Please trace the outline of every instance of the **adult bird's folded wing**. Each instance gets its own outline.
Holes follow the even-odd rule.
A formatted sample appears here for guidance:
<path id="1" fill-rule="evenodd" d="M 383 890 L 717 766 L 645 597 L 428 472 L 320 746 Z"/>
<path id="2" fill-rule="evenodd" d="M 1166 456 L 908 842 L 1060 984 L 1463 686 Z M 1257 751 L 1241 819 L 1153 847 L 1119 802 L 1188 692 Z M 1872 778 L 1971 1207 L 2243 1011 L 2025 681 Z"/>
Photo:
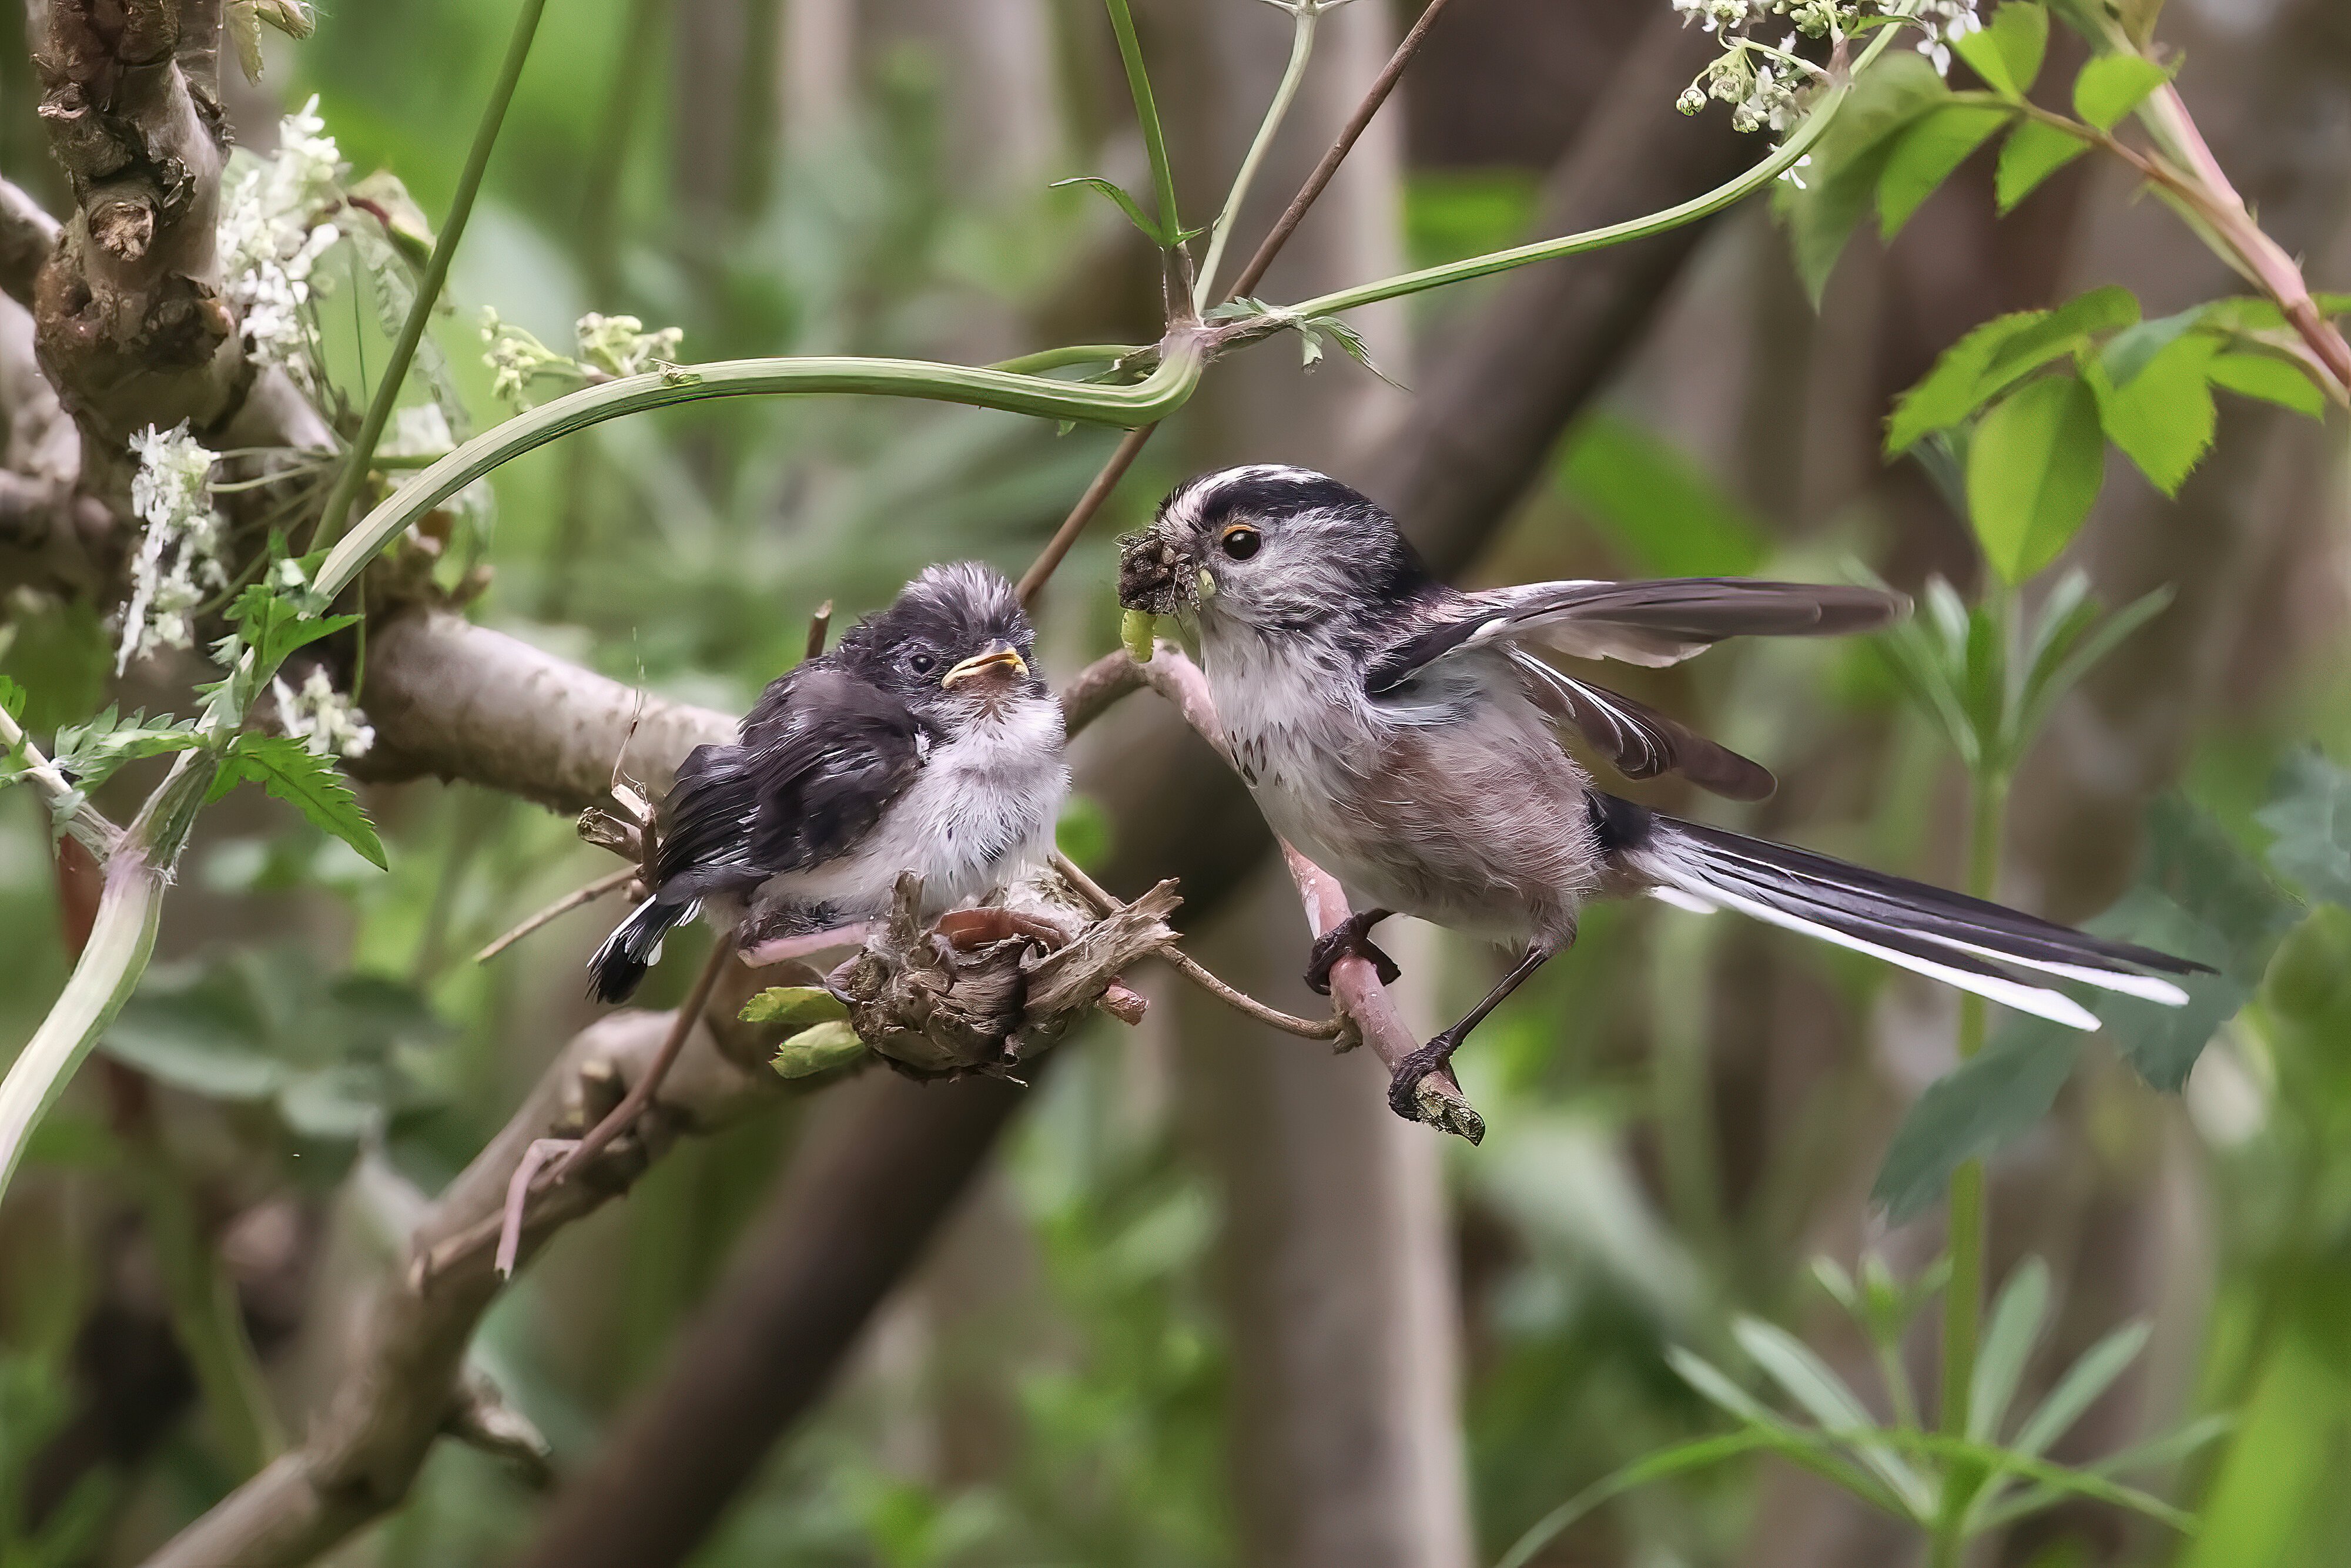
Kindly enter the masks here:
<path id="1" fill-rule="evenodd" d="M 1539 646 L 1571 656 L 1662 666 L 1679 662 L 1724 639 L 1742 635 L 1809 636 L 1842 634 L 1881 628 L 1907 612 L 1908 600 L 1887 590 L 1852 585 L 1797 583 L 1728 578 L 1627 581 L 1571 580 L 1486 591 L 1452 599 L 1434 620 L 1378 656 L 1367 674 L 1366 687 L 1374 695 L 1393 689 L 1437 659 L 1500 642 Z"/>

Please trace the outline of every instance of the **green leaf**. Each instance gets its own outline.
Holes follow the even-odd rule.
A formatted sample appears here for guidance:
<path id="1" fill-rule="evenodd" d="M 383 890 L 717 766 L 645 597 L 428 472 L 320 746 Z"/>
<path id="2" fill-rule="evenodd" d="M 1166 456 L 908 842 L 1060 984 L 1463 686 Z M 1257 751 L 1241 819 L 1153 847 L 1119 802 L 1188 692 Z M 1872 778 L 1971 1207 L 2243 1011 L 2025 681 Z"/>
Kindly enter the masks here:
<path id="1" fill-rule="evenodd" d="M 1752 572 L 1764 558 L 1768 533 L 1763 525 L 1688 455 L 1642 424 L 1604 409 L 1579 421 L 1571 433 L 1556 473 L 1559 489 L 1578 510 L 1600 528 L 1640 573 L 1663 577 L 1739 576 Z"/>
<path id="2" fill-rule="evenodd" d="M 2122 387 L 2133 382 L 2162 354 L 2203 323 L 2210 307 L 2199 306 L 2165 317 L 2146 319 L 2115 333 L 2100 351 L 2098 361 L 2115 387 Z"/>
<path id="3" fill-rule="evenodd" d="M 2008 583 L 2020 585 L 2057 558 L 2085 522 L 2104 481 L 2104 450 L 2096 396 L 2079 379 L 2056 375 L 2030 382 L 1986 413 L 1973 437 L 1969 455 L 1968 487 L 1971 521 L 1989 561 Z"/>
<path id="4" fill-rule="evenodd" d="M 1689 1440 L 1644 1456 L 1592 1485 L 1548 1514 L 1524 1532 L 1499 1559 L 1496 1568 L 1523 1568 L 1564 1531 L 1610 1500 L 1660 1479 L 1708 1468 L 1759 1451 L 1777 1451 L 1782 1441 L 1768 1430 L 1750 1430 Z"/>
<path id="5" fill-rule="evenodd" d="M 1816 306 L 1828 276 L 1873 198 L 1896 138 L 1917 116 L 1949 99 L 1949 89 L 1927 60 L 1907 51 L 1891 54 L 1857 78 L 1840 114 L 1812 153 L 1813 163 L 1805 190 L 1781 181 L 1774 207 L 1788 231 L 1798 271 Z"/>
<path id="6" fill-rule="evenodd" d="M 2101 622 L 2076 643 L 2073 640 L 2080 632 L 2065 632 L 2063 643 L 2055 639 L 2029 667 L 2022 696 L 2018 707 L 2018 751 L 2027 747 L 2037 737 L 2058 701 L 2120 644 L 2172 602 L 2175 592 L 2168 583 L 2147 593 Z M 2084 605 L 2084 612 L 2095 621 L 2095 607 Z"/>
<path id="7" fill-rule="evenodd" d="M 292 737 L 241 734 L 235 737 L 225 757 L 220 780 L 214 784 L 215 796 L 246 780 L 260 782 L 270 796 L 295 805 L 312 824 L 345 842 L 381 869 L 389 867 L 381 841 L 346 781 L 334 766 Z"/>
<path id="8" fill-rule="evenodd" d="M 739 1014 L 740 1020 L 748 1023 L 801 1026 L 842 1019 L 848 1016 L 846 1006 L 829 990 L 820 986 L 772 987 L 755 995 L 746 1002 Z"/>
<path id="9" fill-rule="evenodd" d="M 2091 150 L 2091 143 L 2039 120 L 2021 119 L 2003 145 L 1996 174 L 1995 190 L 1997 209 L 2005 215 L 2053 174 Z"/>
<path id="10" fill-rule="evenodd" d="M 2168 497 L 2175 495 L 2211 444 L 2217 426 L 2217 411 L 2206 373 L 2217 346 L 2209 336 L 2186 335 L 2158 350 L 2126 383 L 2110 372 L 2089 380 L 2105 434 Z M 2109 346 L 2109 355 L 2130 340 L 2127 333 Z"/>
<path id="11" fill-rule="evenodd" d="M 2008 1022 L 1981 1051 L 1929 1086 L 1909 1110 L 1891 1143 L 1872 1190 L 1872 1203 L 1884 1208 L 1889 1223 L 1899 1225 L 1925 1211 L 1941 1197 L 1952 1171 L 1963 1161 L 1988 1155 L 2013 1142 L 2044 1115 L 2074 1067 L 2082 1038 L 2074 1031 L 2039 1019 L 2017 1019 Z"/>
<path id="12" fill-rule="evenodd" d="M 848 1021 L 838 1019 L 817 1024 L 790 1037 L 780 1046 L 771 1062 L 775 1071 L 788 1080 L 806 1078 L 841 1068 L 862 1058 L 866 1047 Z"/>
<path id="13" fill-rule="evenodd" d="M 2028 1258 L 2011 1276 L 1996 1301 L 1981 1342 L 1972 1384 L 1967 1435 L 1977 1441 L 1995 1441 L 2043 1326 L 2049 1302 L 2049 1270 L 2039 1258 Z"/>
<path id="14" fill-rule="evenodd" d="M 1995 12 L 1990 23 L 1973 34 L 1952 40 L 1952 48 L 1993 90 L 2013 101 L 2022 101 L 2041 74 L 2050 26 L 2047 12 L 2039 5 L 2024 0 L 2009 0 Z"/>
<path id="15" fill-rule="evenodd" d="M 2256 821 L 2274 834 L 2266 857 L 2271 867 L 2311 899 L 2351 907 L 2351 776 L 2312 747 L 2290 755 L 2273 787 L 2271 801 L 2254 815 Z"/>
<path id="16" fill-rule="evenodd" d="M 2326 395 L 2295 362 L 2266 354 L 2237 352 L 2217 354 L 2207 369 L 2210 383 L 2234 392 L 2273 402 L 2315 419 L 2324 419 Z"/>
<path id="17" fill-rule="evenodd" d="M 1743 1316 L 1733 1322 L 1733 1336 L 1749 1355 L 1824 1428 L 1852 1441 L 1860 1460 L 1919 1517 L 1933 1511 L 1934 1489 L 1917 1470 L 1888 1448 L 1868 1442 L 1865 1435 L 1875 1426 L 1865 1407 L 1828 1365 L 1798 1339 L 1775 1325 Z"/>
<path id="18" fill-rule="evenodd" d="M 1059 189 L 1074 185 L 1092 190 L 1113 201 L 1134 226 L 1162 249 L 1172 247 L 1158 222 L 1144 213 L 1134 197 L 1115 183 L 1102 176 L 1086 175 L 1053 182 L 1049 188 Z"/>
<path id="19" fill-rule="evenodd" d="M 2099 131 L 2109 131 L 2170 78 L 2167 68 L 2136 54 L 2116 53 L 2096 57 L 2086 64 L 2074 82 L 2073 100 L 2078 117 Z"/>
<path id="20" fill-rule="evenodd" d="M 1926 378 L 1901 396 L 1887 433 L 1887 455 L 1900 455 L 1929 434 L 1953 427 L 2026 374 L 2090 341 L 2093 335 L 2131 326 L 2140 319 L 2137 299 L 2126 289 L 2112 285 L 2084 294 L 2054 310 L 2015 313 L 1980 325 L 1943 354 Z"/>
<path id="21" fill-rule="evenodd" d="M 10 718 L 21 722 L 27 708 L 27 694 L 16 681 L 4 674 L 0 674 L 0 711 L 5 711 Z"/>
<path id="22" fill-rule="evenodd" d="M 2019 1453 L 2038 1457 L 2068 1430 L 2142 1352 L 2151 1332 L 2147 1323 L 2135 1322 L 2119 1327 L 2096 1343 L 2074 1364 L 2020 1428 L 2011 1447 Z"/>
<path id="23" fill-rule="evenodd" d="M 1973 153 L 2008 123 L 2013 111 L 1979 104 L 1953 104 L 1936 109 L 1919 118 L 1901 133 L 1880 175 L 1877 189 L 1881 238 L 1891 241 L 1928 197 Z"/>
<path id="24" fill-rule="evenodd" d="M 2192 1422 L 2174 1431 L 2126 1448 L 2083 1468 L 2083 1473 L 2101 1477 L 2126 1474 L 2134 1470 L 2167 1469 L 2227 1434 L 2236 1423 L 2233 1415 L 2215 1415 Z M 1968 1512 L 1970 1533 L 1992 1530 L 2042 1512 L 2069 1494 L 2064 1487 L 2038 1480 L 2009 1500 L 1998 1500 L 1989 1488 Z"/>

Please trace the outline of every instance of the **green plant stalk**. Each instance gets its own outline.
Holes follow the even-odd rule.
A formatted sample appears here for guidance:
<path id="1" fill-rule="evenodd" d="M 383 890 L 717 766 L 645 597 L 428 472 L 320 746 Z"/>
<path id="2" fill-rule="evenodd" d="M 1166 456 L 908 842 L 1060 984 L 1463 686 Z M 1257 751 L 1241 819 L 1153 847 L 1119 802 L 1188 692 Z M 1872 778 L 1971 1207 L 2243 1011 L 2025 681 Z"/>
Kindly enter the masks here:
<path id="1" fill-rule="evenodd" d="M 861 393 L 951 402 L 1055 419 L 1133 426 L 1155 423 L 1188 400 L 1199 379 L 1205 358 L 1197 340 L 1186 333 L 1165 347 L 1160 363 L 1145 380 L 1124 387 L 1061 382 L 993 370 L 906 361 L 842 357 L 717 361 L 636 376 L 580 389 L 525 413 L 466 442 L 400 486 L 336 545 L 318 570 L 312 591 L 329 601 L 349 585 L 374 555 L 412 524 L 469 484 L 515 457 L 591 424 L 654 408 L 709 398 L 772 394 Z"/>
<path id="2" fill-rule="evenodd" d="M 120 842 L 107 858 L 99 907 L 89 939 L 59 998 L 0 1082 L 0 1199 L 4 1197 L 33 1130 L 57 1100 L 144 972 L 154 941 L 163 894 L 215 767 L 208 751 L 183 751 Z"/>
<path id="3" fill-rule="evenodd" d="M 988 369 L 1008 373 L 1030 374 L 1086 363 L 1113 363 L 1144 351 L 1144 345 L 1093 344 L 1077 344 L 1045 350 L 993 363 Z"/>
<path id="4" fill-rule="evenodd" d="M 1945 1292 L 1938 1427 L 1946 1437 L 1967 1437 L 1981 1322 L 1986 1209 L 1984 1166 L 1980 1158 L 1965 1161 L 1953 1172 L 1949 1192 L 1947 1250 L 1951 1270 Z M 1971 818 L 1968 894 L 1987 900 L 1995 894 L 2010 780 L 1996 766 L 1971 774 Z M 1984 1478 L 1971 1467 L 1955 1466 L 1947 1473 L 1941 1514 L 1933 1537 L 1932 1568 L 1955 1568 L 1964 1540 L 1964 1513 Z M 1969 993 L 1961 997 L 1957 1049 L 1961 1061 L 1979 1054 L 1985 1042 L 1988 1019 L 1985 998 Z"/>
<path id="5" fill-rule="evenodd" d="M 234 1285 L 205 1235 L 183 1174 L 151 1135 L 131 1153 L 133 1175 L 177 1342 L 190 1362 L 203 1401 L 225 1457 L 242 1479 L 256 1473 L 285 1448 L 284 1436 L 246 1328 Z"/>
<path id="6" fill-rule="evenodd" d="M 1322 6 L 1321 0 L 1309 0 L 1292 12 L 1294 24 L 1290 54 L 1275 94 L 1238 172 L 1214 226 L 1196 285 L 1196 297 L 1204 306 L 1215 301 L 1214 286 L 1219 265 L 1246 197 L 1292 104 L 1311 58 Z"/>
<path id="7" fill-rule="evenodd" d="M 1172 250 L 1182 232 L 1165 140 L 1127 0 L 1105 0 L 1152 172 L 1157 216 Z"/>
<path id="8" fill-rule="evenodd" d="M 1764 189 L 1792 168 L 1817 144 L 1849 99 L 1852 79 L 1889 46 L 1898 29 L 1882 27 L 1844 77 L 1824 90 L 1800 126 L 1771 155 L 1740 176 L 1689 201 L 1636 219 L 1415 271 L 1327 294 L 1283 308 L 1283 315 L 1311 319 L 1481 277 L 1534 263 L 1573 256 L 1653 235 L 1706 217 Z"/>
<path id="9" fill-rule="evenodd" d="M 444 290 L 454 253 L 462 237 L 493 150 L 533 42 L 546 0 L 522 0 L 501 69 L 482 115 L 446 217 L 440 228 L 415 297 L 350 452 L 320 516 L 315 540 L 322 545 L 340 537 L 343 518 L 356 502 L 413 360 Z"/>

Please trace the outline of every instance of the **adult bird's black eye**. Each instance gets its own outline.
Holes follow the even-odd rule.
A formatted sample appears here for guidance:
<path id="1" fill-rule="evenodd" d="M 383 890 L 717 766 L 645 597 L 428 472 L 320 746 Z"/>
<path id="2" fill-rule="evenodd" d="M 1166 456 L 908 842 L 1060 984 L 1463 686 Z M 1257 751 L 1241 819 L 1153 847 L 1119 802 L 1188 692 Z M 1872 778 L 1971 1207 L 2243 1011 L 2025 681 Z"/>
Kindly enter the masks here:
<path id="1" fill-rule="evenodd" d="M 909 665 L 916 674 L 927 674 L 936 667 L 937 660 L 927 653 L 916 652 L 909 657 Z"/>
<path id="2" fill-rule="evenodd" d="M 1258 529 L 1243 525 L 1237 525 L 1225 530 L 1220 538 L 1221 547 L 1227 556 L 1235 560 L 1247 560 L 1259 552 L 1262 543 L 1262 535 Z"/>

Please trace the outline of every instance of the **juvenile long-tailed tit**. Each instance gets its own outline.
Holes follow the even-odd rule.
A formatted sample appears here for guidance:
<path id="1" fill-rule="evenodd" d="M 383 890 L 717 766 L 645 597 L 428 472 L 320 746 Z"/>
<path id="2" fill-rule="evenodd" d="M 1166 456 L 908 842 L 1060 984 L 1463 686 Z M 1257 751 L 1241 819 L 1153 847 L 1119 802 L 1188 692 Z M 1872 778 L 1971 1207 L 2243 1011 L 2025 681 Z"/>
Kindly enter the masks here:
<path id="1" fill-rule="evenodd" d="M 920 873 L 927 913 L 939 913 L 987 893 L 1048 852 L 1068 783 L 1061 707 L 1032 668 L 1035 634 L 1009 583 L 984 565 L 961 563 L 928 568 L 887 609 L 858 622 L 830 652 L 804 662 L 773 682 L 741 724 L 737 744 L 701 746 L 686 758 L 663 806 L 653 891 L 591 956 L 592 995 L 603 1001 L 625 1000 L 643 977 L 665 933 L 708 907 L 747 944 L 886 915 L 900 873 Z"/>
<path id="2" fill-rule="evenodd" d="M 1877 956 L 2019 1009 L 2088 1030 L 2098 1019 L 2047 980 L 2065 979 L 2179 1006 L 2186 993 L 2147 971 L 2184 974 L 2202 966 L 1803 851 L 1677 820 L 1599 790 L 1553 732 L 1568 727 L 1630 779 L 1674 771 L 1736 800 L 1767 796 L 1773 781 L 1765 769 L 1646 706 L 1553 666 L 1534 651 L 1665 666 L 1735 635 L 1819 635 L 1873 630 L 1906 612 L 1901 596 L 1870 588 L 1724 579 L 1552 582 L 1463 594 L 1433 580 L 1382 507 L 1328 476 L 1295 467 L 1253 465 L 1193 478 L 1165 498 L 1151 528 L 1123 540 L 1120 595 L 1128 609 L 1194 618 L 1204 672 L 1239 771 L 1273 830 L 1342 879 L 1358 913 L 1314 945 L 1307 983 L 1325 990 L 1331 963 L 1351 951 L 1395 974 L 1365 933 L 1396 911 L 1517 946 L 1521 956 L 1485 998 L 1395 1071 L 1390 1104 L 1412 1119 L 1417 1086 L 1506 996 L 1573 940 L 1587 899 L 1645 894 L 1698 912 L 1730 909 Z"/>

